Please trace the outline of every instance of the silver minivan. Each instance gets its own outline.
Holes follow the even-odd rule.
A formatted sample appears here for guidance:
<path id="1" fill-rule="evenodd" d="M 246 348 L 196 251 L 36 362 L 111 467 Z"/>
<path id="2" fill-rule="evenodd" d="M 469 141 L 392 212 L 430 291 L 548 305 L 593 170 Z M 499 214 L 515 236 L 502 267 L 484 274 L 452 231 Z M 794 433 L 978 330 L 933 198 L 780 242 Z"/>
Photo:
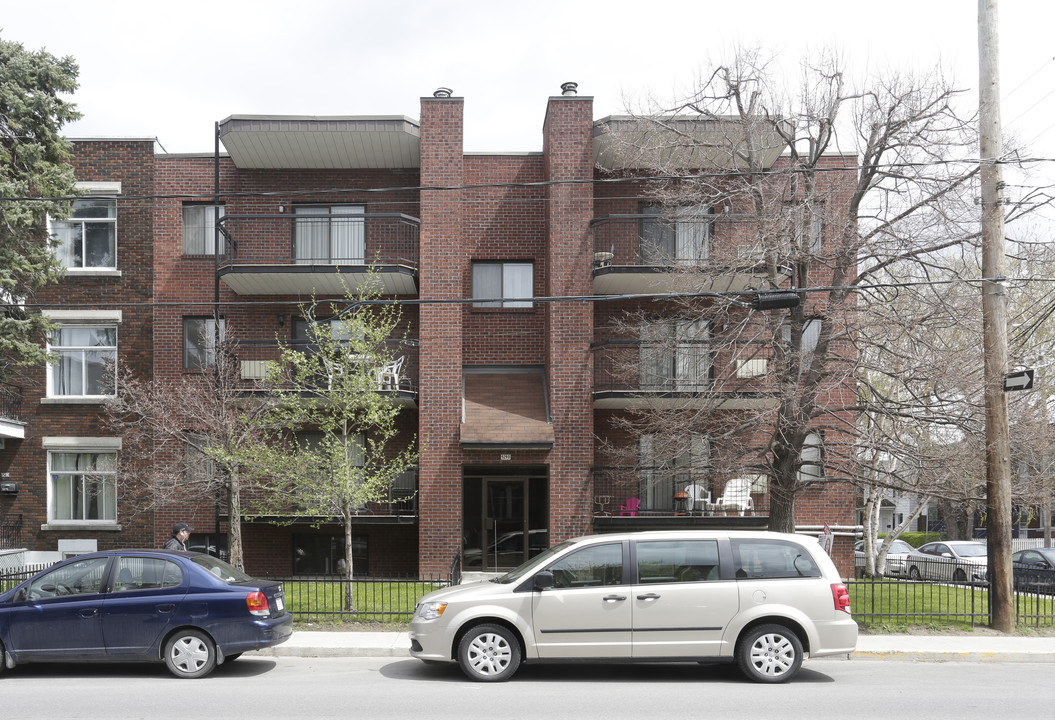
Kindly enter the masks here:
<path id="1" fill-rule="evenodd" d="M 769 683 L 786 681 L 798 672 L 804 658 L 853 653 L 859 628 L 851 616 L 848 592 L 834 565 L 815 538 L 769 532 L 729 531 L 659 531 L 587 536 L 560 542 L 511 572 L 496 578 L 433 591 L 418 600 L 410 627 L 411 655 L 427 662 L 458 662 L 470 680 L 499 681 L 510 678 L 522 662 L 585 660 L 608 661 L 734 661 L 750 680 Z"/>

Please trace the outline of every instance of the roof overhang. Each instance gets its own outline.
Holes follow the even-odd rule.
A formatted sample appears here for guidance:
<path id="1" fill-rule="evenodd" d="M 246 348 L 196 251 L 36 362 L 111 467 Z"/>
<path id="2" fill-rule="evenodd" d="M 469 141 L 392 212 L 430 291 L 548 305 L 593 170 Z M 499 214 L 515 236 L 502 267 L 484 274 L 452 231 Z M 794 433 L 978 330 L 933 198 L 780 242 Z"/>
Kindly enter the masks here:
<path id="1" fill-rule="evenodd" d="M 749 151 L 755 155 L 755 161 L 761 170 L 770 168 L 786 148 L 786 144 L 771 121 L 760 121 L 749 127 L 736 117 L 703 118 L 610 116 L 594 122 L 594 159 L 597 166 L 607 170 L 649 169 L 658 170 L 665 168 L 732 171 L 748 169 L 747 159 Z"/>
<path id="2" fill-rule="evenodd" d="M 400 169 L 420 167 L 420 127 L 418 122 L 404 116 L 301 116 L 233 115 L 219 123 L 219 137 L 235 165 L 247 169 Z"/>

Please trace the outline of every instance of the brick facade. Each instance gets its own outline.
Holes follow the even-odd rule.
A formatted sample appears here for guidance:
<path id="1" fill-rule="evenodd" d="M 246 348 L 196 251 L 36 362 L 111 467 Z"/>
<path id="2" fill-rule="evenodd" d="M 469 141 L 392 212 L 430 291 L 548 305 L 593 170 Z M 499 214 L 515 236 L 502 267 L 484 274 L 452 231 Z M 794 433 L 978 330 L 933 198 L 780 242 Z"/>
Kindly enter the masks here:
<path id="1" fill-rule="evenodd" d="M 241 232 L 238 252 L 258 266 L 291 265 L 292 209 L 301 204 L 361 205 L 367 213 L 393 213 L 419 219 L 413 262 L 417 292 L 405 299 L 431 301 L 403 306 L 403 324 L 416 347 L 416 387 L 401 420 L 402 438 L 416 437 L 421 449 L 413 514 L 367 514 L 354 527 L 371 574 L 445 573 L 473 531 L 499 532 L 489 495 L 477 503 L 475 483 L 523 481 L 519 502 L 536 504 L 550 543 L 595 530 L 597 468 L 610 464 L 605 444 L 633 448 L 637 441 L 613 424 L 626 410 L 597 406 L 596 347 L 617 315 L 641 305 L 634 302 L 535 302 L 529 307 L 478 307 L 464 300 L 472 297 L 474 263 L 531 263 L 534 297 L 583 297 L 595 294 L 595 249 L 629 254 L 618 234 L 602 243 L 591 221 L 607 215 L 639 213 L 642 185 L 608 185 L 589 181 L 610 176 L 594 168 L 593 98 L 573 95 L 550 98 L 544 113 L 541 154 L 465 154 L 462 98 L 440 96 L 421 99 L 419 166 L 402 168 L 250 168 L 225 155 L 219 158 L 219 191 L 227 216 L 260 216 L 253 227 Z M 140 373 L 162 380 L 186 373 L 182 360 L 184 318 L 211 316 L 216 300 L 229 331 L 244 339 L 290 338 L 309 293 L 237 294 L 217 273 L 213 255 L 187 255 L 183 247 L 183 205 L 212 202 L 216 158 L 211 155 L 155 155 L 150 141 L 83 141 L 74 147 L 78 180 L 122 182 L 118 211 L 118 277 L 68 278 L 38 299 L 55 307 L 122 308 L 118 353 Z M 108 530 L 47 531 L 47 459 L 42 437 L 99 435 L 99 406 L 42 404 L 44 372 L 39 386 L 26 394 L 27 437 L 0 450 L 0 466 L 24 488 L 16 497 L 0 496 L 0 516 L 23 515 L 23 544 L 35 550 L 54 550 L 63 538 L 95 538 L 99 547 L 162 544 L 175 520 L 186 521 L 211 537 L 226 533 L 227 519 L 216 506 L 173 507 L 149 516 L 132 517 L 119 505 L 119 523 Z M 464 373 L 483 369 L 543 371 L 553 445 L 466 445 L 461 436 Z M 339 525 L 275 524 L 264 519 L 243 525 L 246 569 L 254 574 L 285 575 L 296 571 L 296 545 L 339 535 Z M 798 523 L 852 523 L 855 495 L 850 485 L 831 484 L 804 493 L 798 502 Z M 824 392 L 830 405 L 850 404 L 854 388 L 836 382 Z M 842 223 L 839 187 L 848 177 L 821 173 L 834 186 L 828 207 Z M 248 343 L 241 360 L 268 360 L 274 348 Z M 835 553 L 841 568 L 852 567 L 850 542 L 839 542 Z M 825 443 L 852 445 L 841 428 L 833 426 Z M 839 418 L 843 428 L 853 424 L 850 416 Z M 767 499 L 758 497 L 761 515 Z M 809 281 L 825 284 L 821 274 Z"/>

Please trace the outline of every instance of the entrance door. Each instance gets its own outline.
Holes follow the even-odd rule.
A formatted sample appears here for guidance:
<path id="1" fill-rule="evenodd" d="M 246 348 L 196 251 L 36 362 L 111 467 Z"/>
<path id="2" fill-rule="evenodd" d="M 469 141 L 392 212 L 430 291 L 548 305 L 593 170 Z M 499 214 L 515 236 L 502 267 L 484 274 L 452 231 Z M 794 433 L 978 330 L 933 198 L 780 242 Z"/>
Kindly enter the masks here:
<path id="1" fill-rule="evenodd" d="M 464 508 L 465 538 L 463 549 L 463 569 L 488 572 L 503 571 L 513 569 L 549 546 L 547 522 L 547 484 L 544 477 L 532 476 L 467 476 L 465 480 Z"/>

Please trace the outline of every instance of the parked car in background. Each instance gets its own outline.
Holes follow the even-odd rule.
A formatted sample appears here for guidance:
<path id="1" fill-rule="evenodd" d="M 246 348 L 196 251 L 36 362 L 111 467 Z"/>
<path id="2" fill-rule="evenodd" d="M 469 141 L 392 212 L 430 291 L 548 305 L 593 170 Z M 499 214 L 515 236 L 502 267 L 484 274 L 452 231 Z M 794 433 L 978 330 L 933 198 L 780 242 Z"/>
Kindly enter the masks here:
<path id="1" fill-rule="evenodd" d="M 561 542 L 500 578 L 436 590 L 418 600 L 410 626 L 411 654 L 426 662 L 457 662 L 470 680 L 507 681 L 523 662 L 586 660 L 605 661 L 733 661 L 752 681 L 774 683 L 788 680 L 798 672 L 804 658 L 850 653 L 855 649 L 858 629 L 850 613 L 849 594 L 833 562 L 814 539 L 779 532 L 713 531 L 664 531 L 587 536 Z"/>
<path id="2" fill-rule="evenodd" d="M 914 580 L 930 580 L 956 582 L 985 582 L 987 578 L 987 549 L 984 543 L 972 541 L 943 541 L 927 543 L 908 555 L 906 561 L 908 577 Z"/>
<path id="3" fill-rule="evenodd" d="M 1013 576 L 1014 589 L 1023 592 L 1036 592 L 1048 594 L 1055 594 L 1055 548 L 1037 548 L 1020 550 L 1012 554 Z"/>
<path id="4" fill-rule="evenodd" d="M 284 643 L 292 634 L 292 617 L 284 608 L 284 590 L 280 582 L 255 579 L 216 557 L 194 552 L 151 550 L 121 550 L 78 555 L 43 571 L 0 596 L 0 670 L 31 662 L 143 661 L 165 663 L 174 676 L 194 679 L 209 674 L 217 664 L 234 660 L 244 652 Z"/>
<path id="5" fill-rule="evenodd" d="M 884 573 L 886 576 L 903 577 L 907 576 L 906 560 L 909 554 L 916 550 L 911 545 L 900 539 L 891 540 L 886 556 Z M 859 574 L 866 568 L 864 549 L 864 540 L 860 540 L 855 543 L 854 549 L 855 557 L 855 567 Z M 874 546 L 877 552 L 883 540 L 877 537 Z"/>

